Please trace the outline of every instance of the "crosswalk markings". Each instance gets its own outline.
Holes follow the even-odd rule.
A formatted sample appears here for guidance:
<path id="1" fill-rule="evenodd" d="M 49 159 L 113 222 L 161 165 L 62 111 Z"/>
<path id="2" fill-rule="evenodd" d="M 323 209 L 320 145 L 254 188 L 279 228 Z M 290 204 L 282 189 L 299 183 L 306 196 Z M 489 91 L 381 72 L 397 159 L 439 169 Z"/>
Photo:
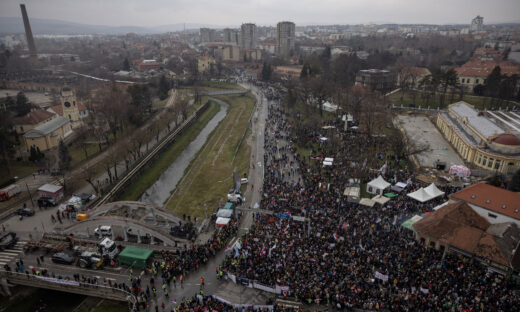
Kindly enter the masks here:
<path id="1" fill-rule="evenodd" d="M 0 251 L 0 266 L 2 266 L 10 262 L 16 258 L 18 258 L 21 253 L 23 253 L 23 249 L 26 242 L 24 241 L 18 241 L 16 245 L 11 248 Z"/>

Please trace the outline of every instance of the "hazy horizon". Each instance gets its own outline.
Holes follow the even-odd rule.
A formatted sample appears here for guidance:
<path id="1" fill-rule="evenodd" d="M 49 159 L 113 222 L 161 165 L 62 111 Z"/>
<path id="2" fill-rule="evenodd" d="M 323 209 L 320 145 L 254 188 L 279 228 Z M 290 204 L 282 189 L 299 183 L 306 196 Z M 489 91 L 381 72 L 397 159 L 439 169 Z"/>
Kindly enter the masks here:
<path id="1" fill-rule="evenodd" d="M 374 24 L 394 23 L 399 24 L 469 24 L 474 17 L 480 15 L 484 17 L 484 24 L 505 23 L 520 23 L 520 0 L 502 0 L 497 3 L 481 0 L 468 1 L 462 0 L 439 0 L 434 3 L 408 0 L 375 0 L 370 3 L 358 0 L 351 1 L 331 0 L 314 1 L 308 0 L 295 1 L 291 0 L 246 0 L 236 3 L 230 0 L 211 1 L 207 0 L 151 0 L 147 1 L 133 0 L 116 0 L 110 1 L 94 0 L 90 1 L 70 0 L 51 0 L 45 1 L 31 0 L 25 2 L 30 19 L 41 19 L 58 20 L 89 25 L 151 27 L 183 23 L 211 25 L 215 27 L 238 26 L 244 22 L 252 22 L 262 26 L 274 26 L 279 21 L 285 20 L 294 21 L 297 25 Z M 19 1 L 6 0 L 0 3 L 0 17 L 21 17 Z"/>

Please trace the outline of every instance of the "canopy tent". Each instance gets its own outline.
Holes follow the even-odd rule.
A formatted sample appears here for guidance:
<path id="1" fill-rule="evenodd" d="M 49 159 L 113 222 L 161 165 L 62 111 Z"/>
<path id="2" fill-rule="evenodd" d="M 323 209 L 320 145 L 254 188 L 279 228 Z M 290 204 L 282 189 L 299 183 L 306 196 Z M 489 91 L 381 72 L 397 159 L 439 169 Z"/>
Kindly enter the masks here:
<path id="1" fill-rule="evenodd" d="M 375 204 L 376 203 L 372 200 L 367 198 L 362 198 L 359 203 L 361 205 L 367 206 L 369 207 L 373 207 Z"/>
<path id="2" fill-rule="evenodd" d="M 322 109 L 328 112 L 336 112 L 338 108 L 338 105 L 333 104 L 327 101 L 326 102 L 322 104 Z"/>
<path id="3" fill-rule="evenodd" d="M 233 210 L 229 209 L 219 209 L 217 212 L 216 216 L 218 217 L 229 218 L 233 215 Z"/>
<path id="4" fill-rule="evenodd" d="M 395 186 L 403 188 L 403 189 L 407 187 L 408 185 L 407 183 L 403 182 L 399 182 L 395 184 Z"/>
<path id="5" fill-rule="evenodd" d="M 403 191 L 405 189 L 396 185 L 392 185 L 390 189 L 394 192 L 399 193 Z"/>
<path id="6" fill-rule="evenodd" d="M 328 140 L 328 138 L 326 137 L 321 137 L 318 139 L 322 142 L 324 142 Z"/>
<path id="7" fill-rule="evenodd" d="M 223 209 L 229 210 L 233 210 L 235 206 L 233 203 L 229 202 L 227 202 L 224 207 Z"/>
<path id="8" fill-rule="evenodd" d="M 402 226 L 408 229 L 413 231 L 413 224 L 423 219 L 424 218 L 418 215 L 416 215 L 402 223 L 401 226 Z"/>
<path id="9" fill-rule="evenodd" d="M 446 193 L 438 189 L 434 183 L 432 183 L 424 189 L 424 190 L 433 197 L 431 198 L 435 198 L 441 196 L 442 196 Z"/>
<path id="10" fill-rule="evenodd" d="M 360 198 L 360 186 L 357 184 L 352 184 L 345 188 L 344 195 L 345 196 L 347 196 L 347 201 L 350 202 L 359 202 Z"/>
<path id="11" fill-rule="evenodd" d="M 332 166 L 333 163 L 332 162 L 324 161 L 323 162 L 323 167 L 328 166 Z"/>
<path id="12" fill-rule="evenodd" d="M 414 192 L 408 193 L 407 196 L 416 200 L 422 203 L 423 203 L 432 199 L 431 195 L 429 194 L 421 187 L 421 188 Z"/>
<path id="13" fill-rule="evenodd" d="M 135 267 L 144 268 L 147 266 L 147 260 L 153 255 L 153 251 L 151 250 L 130 246 L 126 246 L 122 252 L 118 255 L 119 263 Z"/>
<path id="14" fill-rule="evenodd" d="M 333 162 L 334 160 L 334 158 L 328 157 L 327 157 L 323 160 L 329 162 Z"/>
<path id="15" fill-rule="evenodd" d="M 222 227 L 227 225 L 230 221 L 230 219 L 228 218 L 218 217 L 216 221 L 216 225 Z"/>
<path id="16" fill-rule="evenodd" d="M 393 198 L 397 196 L 395 193 L 389 192 L 390 193 L 385 193 L 384 196 L 389 198 Z"/>
<path id="17" fill-rule="evenodd" d="M 467 177 L 471 175 L 471 170 L 468 168 L 464 166 L 460 165 L 452 165 L 449 170 L 449 174 L 455 174 L 459 176 L 460 177 Z"/>
<path id="18" fill-rule="evenodd" d="M 372 198 L 372 202 L 373 201 L 382 205 L 383 205 L 390 200 L 390 198 L 379 195 L 376 195 L 376 196 Z"/>
<path id="19" fill-rule="evenodd" d="M 381 195 L 385 189 L 389 187 L 391 184 L 386 181 L 379 175 L 377 178 L 371 181 L 367 184 L 367 192 L 371 194 L 377 194 Z"/>

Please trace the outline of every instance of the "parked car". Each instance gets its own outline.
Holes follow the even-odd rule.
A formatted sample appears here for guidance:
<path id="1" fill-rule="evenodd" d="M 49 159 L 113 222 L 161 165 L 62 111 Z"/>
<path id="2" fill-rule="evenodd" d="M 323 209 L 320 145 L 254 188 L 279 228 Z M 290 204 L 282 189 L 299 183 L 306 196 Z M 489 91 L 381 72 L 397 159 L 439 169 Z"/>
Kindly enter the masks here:
<path id="1" fill-rule="evenodd" d="M 12 232 L 10 232 L 0 237 L 0 250 L 4 250 L 10 248 L 12 248 L 18 241 L 18 237 L 16 237 L 16 233 Z"/>
<path id="2" fill-rule="evenodd" d="M 103 225 L 94 229 L 94 233 L 98 236 L 104 237 L 105 236 L 111 236 L 112 234 L 112 230 L 111 226 L 107 225 Z"/>
<path id="3" fill-rule="evenodd" d="M 244 198 L 240 191 L 237 191 L 233 189 L 231 189 L 227 195 L 227 199 L 228 201 L 236 204 L 239 205 L 243 202 L 245 201 L 245 196 Z"/>
<path id="4" fill-rule="evenodd" d="M 32 216 L 36 213 L 35 212 L 33 209 L 29 208 L 25 207 L 27 208 L 23 208 L 19 209 L 16 211 L 17 215 L 22 216 Z"/>
<path id="5" fill-rule="evenodd" d="M 60 252 L 54 254 L 51 259 L 54 263 L 63 264 L 72 264 L 75 260 L 73 256 L 64 252 Z"/>
<path id="6" fill-rule="evenodd" d="M 52 197 L 41 197 L 37 200 L 39 208 L 40 207 L 47 207 L 56 206 L 57 204 L 56 199 Z"/>
<path id="7" fill-rule="evenodd" d="M 240 184 L 247 184 L 248 182 L 248 178 L 241 178 L 240 182 L 242 183 Z"/>

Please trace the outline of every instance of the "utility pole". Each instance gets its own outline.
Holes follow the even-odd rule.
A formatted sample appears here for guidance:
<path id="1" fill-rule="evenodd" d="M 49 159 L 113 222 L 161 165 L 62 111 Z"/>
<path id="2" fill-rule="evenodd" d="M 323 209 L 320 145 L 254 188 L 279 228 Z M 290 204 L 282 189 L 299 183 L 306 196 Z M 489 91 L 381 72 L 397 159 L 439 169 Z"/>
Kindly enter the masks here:
<path id="1" fill-rule="evenodd" d="M 30 192 L 29 188 L 27 184 L 28 183 L 24 183 L 26 184 L 27 191 L 29 194 L 32 206 L 32 208 L 34 208 L 34 204 L 31 193 Z"/>

